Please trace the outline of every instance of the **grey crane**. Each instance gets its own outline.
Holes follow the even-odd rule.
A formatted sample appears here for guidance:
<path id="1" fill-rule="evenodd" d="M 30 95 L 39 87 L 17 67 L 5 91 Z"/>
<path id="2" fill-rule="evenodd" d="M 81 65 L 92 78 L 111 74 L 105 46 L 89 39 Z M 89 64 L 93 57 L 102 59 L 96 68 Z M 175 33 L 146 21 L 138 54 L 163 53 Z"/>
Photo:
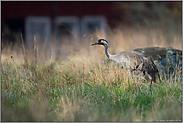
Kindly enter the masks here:
<path id="1" fill-rule="evenodd" d="M 142 71 L 145 76 L 146 74 L 151 81 L 150 86 L 150 92 L 151 90 L 152 80 L 155 84 L 156 82 L 156 75 L 158 75 L 160 81 L 160 78 L 158 70 L 156 66 L 152 60 L 150 58 L 143 54 L 135 51 L 125 51 L 118 53 L 114 55 L 111 55 L 108 50 L 108 42 L 104 39 L 99 39 L 98 42 L 92 44 L 91 46 L 96 45 L 103 45 L 105 48 L 105 53 L 108 58 L 114 61 L 115 61 L 123 66 L 123 68 L 129 69 L 128 70 L 130 74 L 135 70 L 139 70 Z"/>

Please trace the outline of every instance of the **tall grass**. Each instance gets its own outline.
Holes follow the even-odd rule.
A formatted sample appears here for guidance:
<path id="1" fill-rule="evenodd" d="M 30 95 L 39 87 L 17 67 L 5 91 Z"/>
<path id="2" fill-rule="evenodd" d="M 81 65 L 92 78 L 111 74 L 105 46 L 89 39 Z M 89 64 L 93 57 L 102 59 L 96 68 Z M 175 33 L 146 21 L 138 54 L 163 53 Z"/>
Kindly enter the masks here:
<path id="1" fill-rule="evenodd" d="M 124 69 L 120 69 L 114 62 L 100 62 L 106 58 L 95 51 L 97 47 L 91 50 L 93 52 L 87 52 L 87 49 L 81 49 L 80 52 L 71 52 L 67 59 L 60 61 L 51 60 L 43 61 L 39 58 L 38 48 L 33 48 L 28 54 L 23 44 L 22 56 L 18 57 L 19 54 L 14 55 L 9 55 L 5 61 L 1 63 L 1 94 L 2 104 L 1 115 L 2 121 L 182 121 L 182 78 L 174 79 L 176 78 L 166 79 L 166 78 L 157 84 L 153 84 L 151 92 L 149 89 L 149 82 L 142 76 L 136 75 L 132 80 Z"/>
<path id="2" fill-rule="evenodd" d="M 86 71 L 84 64 L 77 65 L 73 62 L 69 63 L 64 62 L 60 63 L 52 63 L 50 66 L 45 63 L 34 66 L 29 65 L 27 69 L 22 66 L 15 66 L 15 64 L 2 65 L 2 71 L 1 75 L 2 81 L 2 121 L 156 121 L 160 120 L 165 121 L 171 120 L 178 121 L 182 121 L 182 92 L 181 81 L 171 80 L 164 80 L 156 85 L 154 83 L 151 92 L 149 91 L 149 83 L 142 79 L 138 78 L 131 80 L 125 73 L 120 73 L 118 67 L 101 64 L 91 64 L 90 68 Z"/>

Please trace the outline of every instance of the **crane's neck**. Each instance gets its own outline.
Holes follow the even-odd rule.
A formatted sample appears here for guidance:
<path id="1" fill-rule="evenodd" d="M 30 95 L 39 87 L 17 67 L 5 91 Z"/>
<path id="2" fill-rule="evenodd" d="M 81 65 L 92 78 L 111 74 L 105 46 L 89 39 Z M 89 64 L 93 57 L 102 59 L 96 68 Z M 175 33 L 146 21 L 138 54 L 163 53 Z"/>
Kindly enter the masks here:
<path id="1" fill-rule="evenodd" d="M 116 58 L 116 55 L 111 55 L 108 50 L 108 44 L 104 45 L 105 47 L 105 53 L 108 58 L 112 60 L 117 62 L 117 63 L 121 62 Z"/>
<path id="2" fill-rule="evenodd" d="M 111 56 L 114 56 L 110 54 L 108 50 L 108 44 L 104 45 L 105 47 L 105 53 L 108 58 L 111 59 Z"/>

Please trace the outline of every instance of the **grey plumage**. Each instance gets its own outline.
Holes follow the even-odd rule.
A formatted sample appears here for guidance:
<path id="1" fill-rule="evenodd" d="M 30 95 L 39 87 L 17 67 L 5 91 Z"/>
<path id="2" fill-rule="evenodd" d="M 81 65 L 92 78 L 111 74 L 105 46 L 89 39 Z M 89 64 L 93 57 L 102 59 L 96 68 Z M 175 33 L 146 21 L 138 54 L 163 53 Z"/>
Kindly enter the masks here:
<path id="1" fill-rule="evenodd" d="M 152 60 L 150 58 L 143 54 L 135 51 L 125 51 L 118 53 L 114 55 L 111 55 L 108 51 L 108 43 L 107 41 L 103 39 L 99 39 L 98 42 L 92 44 L 92 46 L 95 45 L 103 45 L 105 48 L 105 53 L 108 58 L 115 61 L 120 64 L 125 68 L 129 70 L 130 72 L 130 73 L 135 70 L 139 70 L 143 72 L 143 74 L 148 76 L 151 81 L 150 86 L 150 91 L 151 89 L 152 82 L 153 80 L 156 84 L 156 76 L 157 74 L 160 80 L 160 78 L 159 73 L 157 68 L 156 67 L 156 66 Z"/>

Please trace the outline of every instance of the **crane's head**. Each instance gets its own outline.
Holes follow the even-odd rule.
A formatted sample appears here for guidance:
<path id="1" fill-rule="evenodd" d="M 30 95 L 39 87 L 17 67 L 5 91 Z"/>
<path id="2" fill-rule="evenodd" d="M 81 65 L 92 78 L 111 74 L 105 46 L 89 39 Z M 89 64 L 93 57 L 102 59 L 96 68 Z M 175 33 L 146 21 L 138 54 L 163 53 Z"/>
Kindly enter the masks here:
<path id="1" fill-rule="evenodd" d="M 102 46 L 108 45 L 108 42 L 104 39 L 99 39 L 98 42 L 91 44 L 91 46 L 96 45 L 104 45 Z"/>

